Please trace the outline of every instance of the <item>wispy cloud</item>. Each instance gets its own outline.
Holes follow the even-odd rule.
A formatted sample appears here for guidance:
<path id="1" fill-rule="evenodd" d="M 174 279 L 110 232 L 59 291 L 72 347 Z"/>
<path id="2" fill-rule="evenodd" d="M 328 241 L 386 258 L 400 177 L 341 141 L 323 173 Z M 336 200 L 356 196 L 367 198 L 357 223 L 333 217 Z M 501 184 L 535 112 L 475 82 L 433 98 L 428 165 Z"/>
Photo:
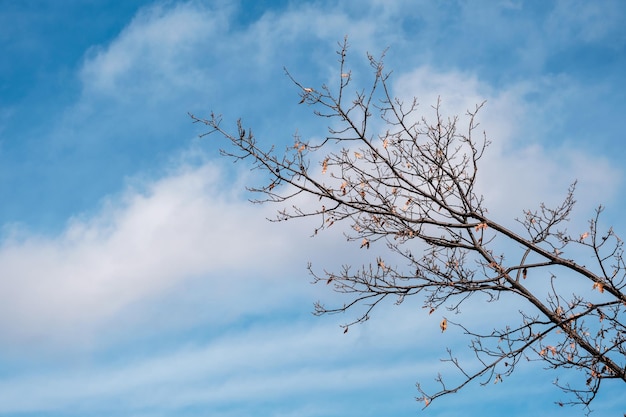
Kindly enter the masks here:
<path id="1" fill-rule="evenodd" d="M 182 284 L 190 278 L 208 275 L 212 281 L 211 293 L 207 295 L 213 309 L 227 310 L 230 303 L 221 296 L 234 287 L 245 294 L 250 289 L 237 276 L 257 270 L 265 271 L 251 287 L 256 288 L 273 268 L 270 263 L 281 260 L 276 254 L 288 252 L 288 246 L 269 230 L 262 213 L 233 197 L 236 193 L 220 190 L 219 185 L 223 176 L 217 168 L 205 165 L 197 168 L 183 166 L 169 176 L 141 187 L 130 188 L 120 195 L 109 199 L 98 214 L 90 217 L 73 219 L 61 236 L 49 237 L 29 234 L 6 238 L 0 250 L 0 273 L 7 278 L 1 282 L 2 338 L 6 342 L 59 339 L 68 342 L 86 332 L 91 333 L 93 324 L 113 317 L 129 305 Z M 254 304 L 253 292 L 241 297 Z"/>

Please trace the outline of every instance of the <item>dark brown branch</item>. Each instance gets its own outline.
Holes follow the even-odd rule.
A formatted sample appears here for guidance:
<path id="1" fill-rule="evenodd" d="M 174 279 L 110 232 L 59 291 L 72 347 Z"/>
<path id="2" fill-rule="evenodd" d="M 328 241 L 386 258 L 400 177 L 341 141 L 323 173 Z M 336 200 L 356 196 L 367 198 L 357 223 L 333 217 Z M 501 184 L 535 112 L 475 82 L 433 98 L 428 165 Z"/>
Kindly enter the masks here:
<path id="1" fill-rule="evenodd" d="M 376 308 L 391 297 L 397 305 L 408 297 L 418 297 L 430 313 L 442 307 L 455 312 L 472 296 L 481 294 L 494 304 L 504 294 L 524 302 L 519 323 L 484 334 L 455 322 L 472 340 L 470 347 L 479 369 L 470 373 L 449 350 L 446 361 L 461 374 L 462 382 L 448 386 L 441 375 L 436 379 L 441 389 L 431 393 L 417 385 L 426 406 L 435 399 L 457 391 L 473 381 L 500 381 L 520 365 L 520 359 L 538 360 L 555 370 L 582 373 L 581 385 L 557 384 L 573 396 L 572 402 L 589 408 L 605 378 L 626 381 L 626 328 L 624 324 L 626 273 L 621 239 L 610 229 L 602 234 L 597 228 L 602 206 L 589 224 L 589 231 L 572 238 L 564 228 L 574 205 L 574 183 L 559 206 L 523 210 L 524 218 L 516 219 L 525 231 L 525 237 L 489 214 L 476 190 L 480 162 L 489 144 L 485 134 L 478 138 L 474 133 L 478 126 L 477 117 L 484 103 L 467 112 L 468 124 L 461 130 L 458 117 L 443 117 L 440 99 L 433 107 L 432 119 L 417 115 L 419 106 L 416 98 L 406 105 L 391 93 L 382 59 L 367 56 L 374 75 L 370 87 L 351 93 L 352 73 L 347 67 L 347 39 L 338 50 L 340 72 L 337 92 L 325 85 L 315 89 L 299 82 L 285 69 L 287 75 L 298 89 L 302 104 L 312 105 L 314 114 L 331 122 L 326 139 L 313 144 L 296 136 L 293 145 L 280 152 L 260 145 L 253 134 L 239 121 L 234 135 L 224 129 L 219 115 L 204 119 L 191 115 L 193 121 L 210 127 L 206 134 L 217 133 L 229 141 L 229 149 L 220 152 L 236 161 L 247 160 L 264 173 L 263 183 L 249 188 L 263 197 L 255 202 L 292 203 L 278 211 L 277 221 L 311 217 L 318 219 L 313 235 L 342 222 L 349 226 L 348 241 L 357 243 L 365 251 L 377 242 L 386 244 L 385 258 L 379 256 L 357 269 L 346 264 L 338 273 L 309 270 L 315 283 L 324 282 L 348 299 L 338 307 L 325 307 L 321 302 L 315 304 L 315 315 L 354 311 L 356 317 L 343 326 L 344 330 L 369 318 Z M 588 283 L 588 290 L 569 294 L 557 285 L 556 272 L 575 283 Z M 595 262 L 590 267 L 562 256 L 565 249 L 572 249 Z M 316 196 L 318 204 L 304 207 L 293 203 L 298 195 Z M 386 130 L 373 130 L 374 124 L 382 122 Z"/>

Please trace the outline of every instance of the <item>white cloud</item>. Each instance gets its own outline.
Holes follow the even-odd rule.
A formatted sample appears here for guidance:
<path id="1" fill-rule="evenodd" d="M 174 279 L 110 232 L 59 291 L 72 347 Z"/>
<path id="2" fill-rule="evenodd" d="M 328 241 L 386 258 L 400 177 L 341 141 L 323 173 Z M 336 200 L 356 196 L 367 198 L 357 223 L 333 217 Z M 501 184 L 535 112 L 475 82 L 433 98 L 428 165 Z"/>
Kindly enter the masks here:
<path id="1" fill-rule="evenodd" d="M 140 89 L 153 100 L 162 100 L 167 98 L 166 93 L 176 89 L 187 89 L 204 81 L 208 74 L 204 75 L 187 64 L 202 57 L 203 49 L 209 48 L 210 39 L 216 37 L 218 33 L 228 30 L 230 11 L 228 7 L 210 8 L 195 2 L 189 3 L 178 3 L 173 6 L 158 5 L 144 8 L 138 14 L 111 44 L 91 50 L 81 70 L 81 78 L 87 92 L 93 94 L 115 95 L 121 100 Z"/>
<path id="2" fill-rule="evenodd" d="M 622 46 L 626 40 L 623 29 L 624 13 L 623 4 L 618 0 L 606 0 L 599 2 L 588 2 L 578 0 L 574 1 L 558 1 L 546 22 L 547 29 L 555 37 L 549 41 L 557 40 L 566 44 L 572 44 L 580 42 L 588 43 L 604 41 L 607 37 L 611 37 L 611 45 L 605 45 L 611 47 Z"/>
<path id="3" fill-rule="evenodd" d="M 129 413 L 141 410 L 183 410 L 190 405 L 217 412 L 223 407 L 235 409 L 249 407 L 259 408 L 269 404 L 282 404 L 283 411 L 319 406 L 330 401 L 339 411 L 366 395 L 384 398 L 381 404 L 388 410 L 399 410 L 401 415 L 414 413 L 421 407 L 412 399 L 417 393 L 413 384 L 419 381 L 432 388 L 437 386 L 432 380 L 439 372 L 454 380 L 455 370 L 433 358 L 444 358 L 446 345 L 464 360 L 472 358 L 466 348 L 467 340 L 460 338 L 460 330 L 452 327 L 444 334 L 438 328 L 439 311 L 431 316 L 424 310 L 407 305 L 383 307 L 372 320 L 344 335 L 336 325 L 336 319 L 322 319 L 316 323 L 306 320 L 295 320 L 258 323 L 252 328 L 239 328 L 201 343 L 184 343 L 165 352 L 149 352 L 133 360 L 81 364 L 68 367 L 53 367 L 45 372 L 23 375 L 0 382 L 0 412 L 9 413 L 49 410 L 78 412 L 95 408 Z M 464 392 L 441 401 L 432 409 L 437 413 L 451 412 L 459 407 L 478 407 L 471 392 Z M 555 393 L 549 380 L 537 380 L 524 394 L 534 397 L 538 408 L 548 403 L 546 398 Z M 519 393 L 518 378 L 511 383 L 483 388 L 490 398 L 516 398 L 512 392 Z M 482 321 L 485 328 L 493 326 L 489 309 L 469 313 L 469 319 Z M 524 363 L 516 378 L 526 377 L 536 369 L 532 364 Z M 346 410 L 347 415 L 359 415 L 353 410 Z"/>
<path id="4" fill-rule="evenodd" d="M 144 190 L 130 188 L 120 196 L 112 198 L 95 217 L 72 220 L 62 235 L 54 237 L 30 235 L 7 239 L 0 249 L 0 274 L 5 278 L 0 283 L 0 325 L 3 340 L 12 342 L 38 339 L 46 343 L 56 338 L 76 337 L 83 331 L 92 332 L 94 324 L 111 318 L 133 303 L 152 297 L 179 285 L 190 279 L 205 276 L 211 283 L 208 299 L 214 309 L 227 308 L 231 301 L 223 297 L 235 288 L 243 302 L 250 304 L 243 311 L 255 306 L 254 291 L 267 283 L 265 279 L 271 275 L 290 253 L 289 242 L 264 220 L 264 211 L 236 198 L 237 193 L 220 190 L 224 174 L 210 164 L 198 168 L 183 166 L 171 175 L 146 185 Z M 262 270 L 257 282 L 248 284 L 240 275 Z"/>
<path id="5" fill-rule="evenodd" d="M 431 107 L 441 98 L 443 118 L 460 116 L 457 126 L 461 132 L 466 133 L 468 119 L 464 114 L 486 100 L 485 105 L 478 115 L 479 128 L 474 132 L 475 137 L 484 132 L 491 143 L 479 164 L 478 191 L 484 195 L 487 208 L 503 222 L 510 222 L 521 215 L 523 209 L 535 209 L 542 201 L 549 205 L 559 204 L 565 196 L 569 185 L 578 180 L 577 192 L 579 212 L 584 215 L 583 222 L 593 215 L 592 209 L 613 199 L 621 182 L 622 172 L 612 165 L 606 157 L 577 149 L 566 141 L 545 145 L 541 143 L 555 121 L 551 113 L 555 110 L 548 103 L 536 108 L 524 98 L 541 87 L 519 84 L 497 90 L 474 75 L 457 71 L 442 71 L 427 67 L 420 67 L 397 78 L 393 87 L 407 103 L 413 93 L 421 105 L 418 113 L 433 121 L 434 113 Z M 547 79 L 541 88 L 549 89 L 553 80 Z"/>
<path id="6" fill-rule="evenodd" d="M 149 356 L 131 362 L 55 370 L 42 374 L 26 375 L 0 382 L 0 412 L 34 411 L 42 409 L 66 409 L 115 400 L 117 406 L 129 410 L 156 407 L 171 409 L 183 408 L 189 404 L 201 405 L 210 409 L 223 405 L 243 402 L 260 404 L 269 401 L 283 401 L 295 396 L 308 403 L 306 398 L 321 392 L 351 393 L 383 386 L 399 379 L 407 381 L 406 392 L 409 397 L 413 389 L 411 381 L 419 374 L 433 373 L 438 365 L 414 362 L 418 354 L 414 349 L 412 355 L 406 351 L 406 344 L 400 343 L 408 337 L 416 343 L 412 347 L 430 345 L 425 336 L 437 331 L 436 326 L 418 333 L 419 321 L 407 316 L 391 328 L 381 319 L 368 328 L 368 333 L 385 338 L 385 355 L 375 356 L 380 350 L 378 343 L 363 343 L 361 328 L 345 335 L 325 320 L 313 325 L 308 321 L 292 321 L 287 324 L 261 324 L 244 332 L 231 333 L 201 344 L 187 345 L 166 353 Z M 399 359 L 389 362 L 388 355 L 392 352 L 399 353 Z"/>

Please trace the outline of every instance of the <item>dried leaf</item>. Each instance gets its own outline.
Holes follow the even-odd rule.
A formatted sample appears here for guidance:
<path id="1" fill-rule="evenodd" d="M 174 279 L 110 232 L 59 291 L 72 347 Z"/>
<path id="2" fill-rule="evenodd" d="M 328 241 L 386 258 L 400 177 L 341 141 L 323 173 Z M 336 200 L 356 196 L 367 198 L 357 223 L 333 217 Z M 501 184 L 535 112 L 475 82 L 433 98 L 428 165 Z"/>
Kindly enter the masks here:
<path id="1" fill-rule="evenodd" d="M 488 227 L 486 223 L 481 223 L 475 226 L 475 230 L 478 231 L 483 229 L 487 229 L 487 227 Z"/>
<path id="2" fill-rule="evenodd" d="M 584 233 L 580 235 L 580 241 L 581 241 L 588 237 L 589 235 L 589 233 L 588 232 L 584 232 Z"/>
<path id="3" fill-rule="evenodd" d="M 360 248 L 367 247 L 365 248 L 369 249 L 370 242 L 365 238 L 364 238 L 360 247 Z"/>
<path id="4" fill-rule="evenodd" d="M 522 276 L 524 280 L 525 279 L 527 278 L 527 268 L 524 268 L 522 272 Z"/>
<path id="5" fill-rule="evenodd" d="M 343 78 L 347 78 L 351 75 L 348 73 L 342 73 L 341 76 Z"/>
<path id="6" fill-rule="evenodd" d="M 604 292 L 603 283 L 599 282 L 597 282 L 593 284 L 593 289 L 597 289 L 600 293 L 602 293 Z"/>
<path id="7" fill-rule="evenodd" d="M 354 153 L 355 157 L 355 158 L 360 159 L 364 156 L 360 153 L 355 151 Z"/>
<path id="8" fill-rule="evenodd" d="M 447 322 L 446 318 L 443 318 L 440 324 L 440 329 L 441 327 L 442 332 L 445 332 L 447 328 Z"/>
<path id="9" fill-rule="evenodd" d="M 310 93 L 314 91 L 313 88 L 303 88 L 303 89 L 306 93 Z"/>
<path id="10" fill-rule="evenodd" d="M 347 193 L 347 189 L 346 188 L 348 184 L 348 182 L 347 181 L 343 181 L 343 182 L 340 187 L 340 190 L 342 190 L 342 194 L 345 195 Z"/>
<path id="11" fill-rule="evenodd" d="M 326 283 L 327 285 L 331 283 L 332 282 L 334 277 L 330 276 L 332 277 L 329 277 Z"/>
<path id="12" fill-rule="evenodd" d="M 380 258 L 378 258 L 377 261 L 378 266 L 382 269 L 385 270 L 385 265 L 384 261 Z"/>
<path id="13" fill-rule="evenodd" d="M 322 164 L 322 174 L 325 174 L 327 171 L 329 158 L 325 158 Z"/>
<path id="14" fill-rule="evenodd" d="M 388 147 L 389 141 L 387 138 L 383 140 L 383 148 L 387 149 L 386 148 Z"/>
<path id="15" fill-rule="evenodd" d="M 428 407 L 430 403 L 430 400 L 428 398 L 424 398 L 425 407 Z"/>

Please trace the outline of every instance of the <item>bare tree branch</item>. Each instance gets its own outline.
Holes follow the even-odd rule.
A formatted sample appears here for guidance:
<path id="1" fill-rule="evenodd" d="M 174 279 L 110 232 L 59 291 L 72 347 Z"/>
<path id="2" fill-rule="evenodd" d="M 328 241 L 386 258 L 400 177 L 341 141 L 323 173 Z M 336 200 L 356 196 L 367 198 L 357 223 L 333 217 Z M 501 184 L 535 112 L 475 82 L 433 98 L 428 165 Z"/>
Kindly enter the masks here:
<path id="1" fill-rule="evenodd" d="M 306 142 L 296 135 L 294 145 L 280 152 L 260 145 L 250 129 L 245 130 L 240 120 L 235 134 L 223 129 L 221 116 L 212 113 L 207 120 L 191 115 L 194 122 L 202 123 L 231 142 L 229 148 L 220 152 L 236 161 L 246 159 L 268 175 L 269 183 L 249 188 L 261 196 L 256 202 L 289 203 L 301 194 L 318 198 L 316 207 L 292 205 L 279 210 L 276 221 L 308 217 L 319 219 L 314 234 L 340 223 L 347 223 L 351 231 L 346 238 L 366 249 L 376 242 L 385 242 L 391 259 L 400 259 L 403 265 L 395 265 L 380 257 L 357 268 L 347 265 L 337 272 L 309 270 L 315 282 L 327 283 L 350 300 L 341 306 L 327 307 L 319 302 L 315 304 L 315 315 L 357 311 L 355 318 L 344 325 L 345 330 L 368 319 L 379 304 L 390 297 L 396 304 L 411 296 L 418 296 L 430 313 L 442 307 L 454 312 L 473 295 L 484 294 L 489 302 L 496 302 L 505 294 L 523 303 L 518 322 L 487 333 L 474 331 L 467 325 L 446 320 L 442 325 L 443 332 L 450 325 L 457 326 L 472 339 L 471 346 L 476 363 L 470 372 L 450 350 L 445 360 L 462 377 L 462 382 L 449 385 L 438 375 L 439 389 L 432 392 L 417 386 L 426 407 L 435 399 L 457 391 L 473 381 L 498 382 L 512 374 L 522 359 L 543 362 L 549 368 L 582 373 L 579 385 L 555 383 L 572 397 L 562 404 L 580 404 L 588 409 L 605 379 L 626 380 L 626 327 L 624 323 L 626 272 L 623 256 L 623 242 L 612 230 L 598 231 L 600 206 L 585 233 L 571 237 L 564 228 L 574 206 L 575 182 L 557 207 L 540 204 L 538 209 L 526 209 L 516 221 L 525 232 L 523 236 L 491 217 L 476 189 L 480 161 L 489 144 L 484 133 L 478 134 L 477 116 L 484 102 L 467 112 L 467 125 L 461 130 L 458 117 L 443 117 L 440 100 L 433 106 L 434 120 L 418 115 L 417 98 L 406 104 L 391 94 L 382 59 L 367 55 L 374 76 L 370 87 L 350 95 L 352 73 L 345 67 L 348 45 L 345 39 L 338 52 L 340 65 L 337 92 L 324 84 L 318 89 L 301 84 L 286 70 L 287 75 L 300 90 L 301 103 L 312 106 L 316 115 L 329 121 L 328 137 L 320 143 Z M 595 262 L 588 267 L 563 256 L 567 249 Z M 558 275 L 577 283 L 588 283 L 588 287 L 560 285 Z M 496 251 L 509 249 L 512 245 L 522 250 L 499 256 Z M 569 288 L 587 288 L 568 295 Z M 384 132 L 372 126 L 384 123 Z"/>

